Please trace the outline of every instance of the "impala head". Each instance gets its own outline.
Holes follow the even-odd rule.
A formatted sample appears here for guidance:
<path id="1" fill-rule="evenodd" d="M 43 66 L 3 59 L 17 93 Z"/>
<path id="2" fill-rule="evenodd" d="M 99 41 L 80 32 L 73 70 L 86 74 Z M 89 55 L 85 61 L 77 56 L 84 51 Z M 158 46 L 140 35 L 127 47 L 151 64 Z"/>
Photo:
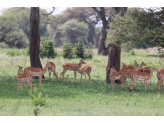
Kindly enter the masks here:
<path id="1" fill-rule="evenodd" d="M 18 65 L 19 68 L 18 71 L 19 74 L 23 74 L 24 73 L 21 66 Z"/>
<path id="2" fill-rule="evenodd" d="M 136 67 L 139 67 L 139 64 L 136 64 Z"/>
<path id="3" fill-rule="evenodd" d="M 141 66 L 147 66 L 144 62 L 143 60 L 141 64 L 143 65 Z"/>
<path id="4" fill-rule="evenodd" d="M 113 67 L 110 69 L 110 73 L 113 73 L 118 71 Z"/>
<path id="5" fill-rule="evenodd" d="M 126 63 L 121 62 L 122 64 L 122 70 L 125 68 L 127 68 L 126 65 L 127 67 Z"/>
<path id="6" fill-rule="evenodd" d="M 79 63 L 83 64 L 87 64 L 84 62 L 84 59 L 81 59 Z"/>
<path id="7" fill-rule="evenodd" d="M 154 71 L 158 72 L 160 70 L 156 69 L 153 65 L 151 69 Z"/>

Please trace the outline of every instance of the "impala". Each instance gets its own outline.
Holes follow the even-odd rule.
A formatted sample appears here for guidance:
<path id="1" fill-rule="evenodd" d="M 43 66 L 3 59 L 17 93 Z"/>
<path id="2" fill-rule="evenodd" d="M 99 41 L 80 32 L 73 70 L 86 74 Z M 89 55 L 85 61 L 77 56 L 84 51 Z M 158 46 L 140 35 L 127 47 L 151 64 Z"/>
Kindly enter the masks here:
<path id="1" fill-rule="evenodd" d="M 60 74 L 60 78 L 61 80 L 61 76 L 62 74 L 64 80 L 64 75 L 68 69 L 69 70 L 74 71 L 74 78 L 76 78 L 76 71 L 80 70 L 78 69 L 83 65 L 81 64 L 86 64 L 84 61 L 84 59 L 81 59 L 79 62 L 79 64 L 76 64 L 66 63 L 62 65 L 63 70 Z"/>
<path id="2" fill-rule="evenodd" d="M 142 69 L 141 72 L 145 72 L 150 73 L 150 69 L 152 69 L 150 67 L 146 67 Z M 150 86 L 151 84 L 151 77 L 150 79 Z"/>
<path id="3" fill-rule="evenodd" d="M 162 69 L 158 72 L 157 73 L 158 82 L 157 83 L 157 90 L 159 90 L 160 92 L 161 86 L 161 82 L 163 87 L 164 74 L 164 68 Z M 160 89 L 159 87 L 160 84 Z"/>
<path id="4" fill-rule="evenodd" d="M 124 72 L 122 71 L 118 71 L 118 73 L 116 69 L 112 67 L 110 70 L 109 78 L 111 79 L 111 83 L 112 89 L 113 90 L 115 82 L 115 80 L 120 80 L 122 84 L 122 91 L 124 88 L 124 84 L 125 86 L 125 91 L 126 89 L 126 84 L 124 80 L 125 80 L 124 77 Z"/>
<path id="5" fill-rule="evenodd" d="M 125 69 L 135 69 L 137 67 L 135 66 L 129 65 L 125 65 L 127 66 L 123 68 Z M 142 69 L 143 66 L 148 66 L 143 62 L 145 61 L 142 61 L 139 67 L 140 68 Z M 122 68 L 121 68 L 122 71 L 124 69 Z M 124 64 L 126 63 L 121 63 Z"/>
<path id="6" fill-rule="evenodd" d="M 47 63 L 44 69 L 40 68 L 38 68 L 28 67 L 24 69 L 24 73 L 28 73 L 32 75 L 33 76 L 39 76 L 39 79 L 40 87 L 43 85 L 41 84 L 42 76 L 45 75 L 43 74 L 47 72 L 49 64 L 48 60 Z"/>
<path id="7" fill-rule="evenodd" d="M 151 76 L 152 76 L 154 71 L 158 72 L 156 71 L 159 71 L 155 68 L 153 67 L 151 68 L 150 69 L 150 73 L 143 72 L 133 71 L 131 73 L 131 77 L 130 90 L 131 92 L 133 89 L 133 83 L 137 80 L 146 82 L 145 83 L 145 93 L 146 91 L 147 80 L 149 80 Z"/>
<path id="8" fill-rule="evenodd" d="M 22 67 L 19 67 L 17 77 L 16 77 L 18 84 L 18 93 L 19 91 L 19 83 L 21 83 L 21 93 L 22 91 L 22 83 L 23 83 L 27 82 L 31 88 L 31 93 L 33 90 L 32 79 L 32 75 L 28 73 L 24 74 L 23 69 L 22 71 Z"/>
<path id="9" fill-rule="evenodd" d="M 82 81 L 82 76 L 84 73 L 85 77 L 85 81 L 86 79 L 86 72 L 89 78 L 89 82 L 91 77 L 90 75 L 91 69 L 92 68 L 88 65 L 87 65 L 85 66 L 78 70 L 78 71 L 81 75 L 81 79 Z"/>
<path id="10" fill-rule="evenodd" d="M 53 79 L 54 77 L 55 75 L 55 79 L 58 79 L 58 77 L 55 71 L 56 67 L 54 63 L 53 62 L 49 62 L 48 69 L 49 75 L 49 79 L 51 79 L 51 72 L 53 72 Z"/>

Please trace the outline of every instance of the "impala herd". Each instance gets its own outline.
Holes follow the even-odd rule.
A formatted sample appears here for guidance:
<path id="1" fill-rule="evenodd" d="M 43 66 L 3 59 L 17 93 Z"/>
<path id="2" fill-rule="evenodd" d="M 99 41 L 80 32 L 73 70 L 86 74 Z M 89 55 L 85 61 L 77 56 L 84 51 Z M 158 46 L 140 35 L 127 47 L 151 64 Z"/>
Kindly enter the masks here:
<path id="1" fill-rule="evenodd" d="M 146 93 L 146 88 L 147 82 L 150 78 L 150 86 L 151 84 L 151 78 L 155 70 L 157 73 L 158 82 L 157 83 L 157 90 L 159 90 L 160 92 L 161 87 L 161 83 L 163 87 L 164 73 L 164 67 L 163 69 L 159 71 L 154 67 L 150 68 L 149 67 L 141 68 L 144 66 L 148 66 L 142 61 L 139 67 L 138 63 L 136 66 L 129 65 L 125 65 L 127 64 L 120 62 L 123 64 L 119 72 L 113 66 L 110 70 L 109 79 L 110 77 L 112 90 L 114 89 L 115 80 L 120 80 L 122 84 L 122 90 L 125 89 L 126 91 L 126 85 L 125 80 L 128 78 L 132 79 L 131 80 L 130 87 L 130 91 L 134 90 L 133 89 L 133 84 L 136 80 L 143 81 L 144 81 L 145 87 L 145 91 Z M 47 71 L 48 69 L 49 75 L 49 79 L 51 79 L 51 72 L 53 72 L 53 78 L 58 79 L 58 77 L 55 71 L 56 67 L 54 63 L 52 62 L 48 62 L 47 60 L 47 63 L 44 69 L 40 68 L 36 68 L 30 67 L 25 68 L 23 72 L 22 67 L 18 66 L 19 67 L 17 77 L 16 77 L 18 84 L 18 93 L 19 91 L 19 83 L 21 83 L 21 92 L 22 90 L 22 82 L 24 87 L 25 86 L 25 82 L 27 82 L 31 88 L 31 92 L 33 91 L 32 78 L 32 76 L 38 76 L 39 78 L 39 82 L 40 88 L 42 85 L 41 80 L 42 82 L 42 77 Z M 84 61 L 84 59 L 82 59 L 76 64 L 66 63 L 62 65 L 60 76 L 60 80 L 62 75 L 63 79 L 64 79 L 64 75 L 68 69 L 69 70 L 74 71 L 74 77 L 76 80 L 76 72 L 80 73 L 81 75 L 81 80 L 83 73 L 85 76 L 85 81 L 86 79 L 86 72 L 90 81 L 91 76 L 90 75 L 91 70 L 91 66 L 87 65 L 81 68 L 82 64 L 86 64 Z M 106 69 L 107 71 L 107 68 Z"/>

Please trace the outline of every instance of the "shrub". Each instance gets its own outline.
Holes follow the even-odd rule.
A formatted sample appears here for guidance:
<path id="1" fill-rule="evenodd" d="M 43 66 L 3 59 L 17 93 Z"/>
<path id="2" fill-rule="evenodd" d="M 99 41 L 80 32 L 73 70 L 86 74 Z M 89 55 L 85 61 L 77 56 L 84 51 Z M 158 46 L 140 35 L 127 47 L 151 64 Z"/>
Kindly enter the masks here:
<path id="1" fill-rule="evenodd" d="M 43 106 L 47 106 L 47 104 L 49 100 L 48 101 L 47 96 L 44 97 L 46 98 L 42 97 L 42 93 L 40 91 L 38 94 L 38 91 L 36 87 L 34 89 L 34 93 L 31 93 L 29 90 L 30 95 L 30 99 L 31 98 L 34 105 L 35 106 L 41 106 L 39 107 Z"/>
<path id="2" fill-rule="evenodd" d="M 86 48 L 84 54 L 84 59 L 92 59 L 93 57 L 93 55 L 92 48 Z"/>
<path id="3" fill-rule="evenodd" d="M 13 56 L 18 56 L 22 55 L 21 51 L 14 49 L 9 50 L 7 51 L 6 55 Z"/>
<path id="4" fill-rule="evenodd" d="M 40 55 L 43 59 L 44 57 L 51 58 L 55 58 L 57 55 L 57 51 L 54 51 L 54 42 L 53 41 L 49 41 L 45 38 L 44 37 L 41 41 L 41 42 L 40 46 L 41 44 L 40 49 Z"/>
<path id="5" fill-rule="evenodd" d="M 131 56 L 134 55 L 135 56 L 136 55 L 134 50 L 131 50 L 129 54 L 127 55 Z"/>
<path id="6" fill-rule="evenodd" d="M 22 54 L 25 56 L 29 56 L 30 53 L 29 48 L 28 46 L 27 48 L 22 51 Z"/>
<path id="7" fill-rule="evenodd" d="M 81 40 L 77 43 L 75 43 L 75 48 L 74 46 L 75 50 L 75 56 L 76 54 L 78 58 L 84 58 L 84 54 L 85 50 L 84 51 L 85 46 L 84 48 L 84 44 Z"/>
<path id="8" fill-rule="evenodd" d="M 66 43 L 66 44 L 62 46 L 63 54 L 63 58 L 67 58 L 70 59 L 74 57 L 74 53 L 73 44 L 71 43 Z"/>

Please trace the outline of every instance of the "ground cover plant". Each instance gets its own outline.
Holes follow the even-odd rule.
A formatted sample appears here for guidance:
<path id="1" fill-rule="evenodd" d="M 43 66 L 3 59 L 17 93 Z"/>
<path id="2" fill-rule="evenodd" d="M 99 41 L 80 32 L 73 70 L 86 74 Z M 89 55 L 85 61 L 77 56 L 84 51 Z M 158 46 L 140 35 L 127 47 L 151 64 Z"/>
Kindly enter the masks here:
<path id="1" fill-rule="evenodd" d="M 47 105 L 39 107 L 39 111 L 34 105 L 30 96 L 30 88 L 27 83 L 26 86 L 22 88 L 22 92 L 18 93 L 16 77 L 18 68 L 17 65 L 20 65 L 24 68 L 30 66 L 29 56 L 21 55 L 12 57 L 12 56 L 7 55 L 8 49 L 0 49 L 0 116 L 32 116 L 36 115 L 43 116 L 105 116 L 159 116 L 164 116 L 164 100 L 163 93 L 164 95 L 163 86 L 161 92 L 157 92 L 157 79 L 155 71 L 152 77 L 152 85 L 150 85 L 150 81 L 148 81 L 147 86 L 147 92 L 144 91 L 144 84 L 138 81 L 133 84 L 134 91 L 130 92 L 130 79 L 126 79 L 127 88 L 126 92 L 121 90 L 121 85 L 115 84 L 115 90 L 111 90 L 111 84 L 106 84 L 105 77 L 106 77 L 106 73 L 105 69 L 107 64 L 108 56 L 98 56 L 95 48 L 93 59 L 85 59 L 85 62 L 92 67 L 91 76 L 91 81 L 86 82 L 84 75 L 82 81 L 80 81 L 81 76 L 77 72 L 77 79 L 71 79 L 74 78 L 74 73 L 71 71 L 67 71 L 65 75 L 65 79 L 57 80 L 53 79 L 51 74 L 51 80 L 48 79 L 48 72 L 46 72 L 45 77 L 42 81 L 42 87 L 39 87 L 39 80 L 37 79 L 32 81 L 33 85 L 42 96 L 47 98 Z M 153 65 L 158 69 L 164 68 L 164 64 L 159 64 L 160 59 L 157 53 L 152 50 L 134 50 L 135 55 L 129 55 L 129 52 L 121 52 L 121 61 L 127 64 L 134 64 L 136 60 L 139 64 L 143 61 L 150 67 Z M 74 59 L 63 59 L 62 55 L 62 48 L 57 49 L 58 55 L 55 59 L 49 59 L 47 58 L 41 59 L 42 66 L 46 65 L 47 60 L 55 63 L 56 67 L 56 72 L 58 73 L 58 77 L 60 76 L 61 68 L 62 64 L 67 63 L 75 63 L 79 62 L 80 58 Z"/>

